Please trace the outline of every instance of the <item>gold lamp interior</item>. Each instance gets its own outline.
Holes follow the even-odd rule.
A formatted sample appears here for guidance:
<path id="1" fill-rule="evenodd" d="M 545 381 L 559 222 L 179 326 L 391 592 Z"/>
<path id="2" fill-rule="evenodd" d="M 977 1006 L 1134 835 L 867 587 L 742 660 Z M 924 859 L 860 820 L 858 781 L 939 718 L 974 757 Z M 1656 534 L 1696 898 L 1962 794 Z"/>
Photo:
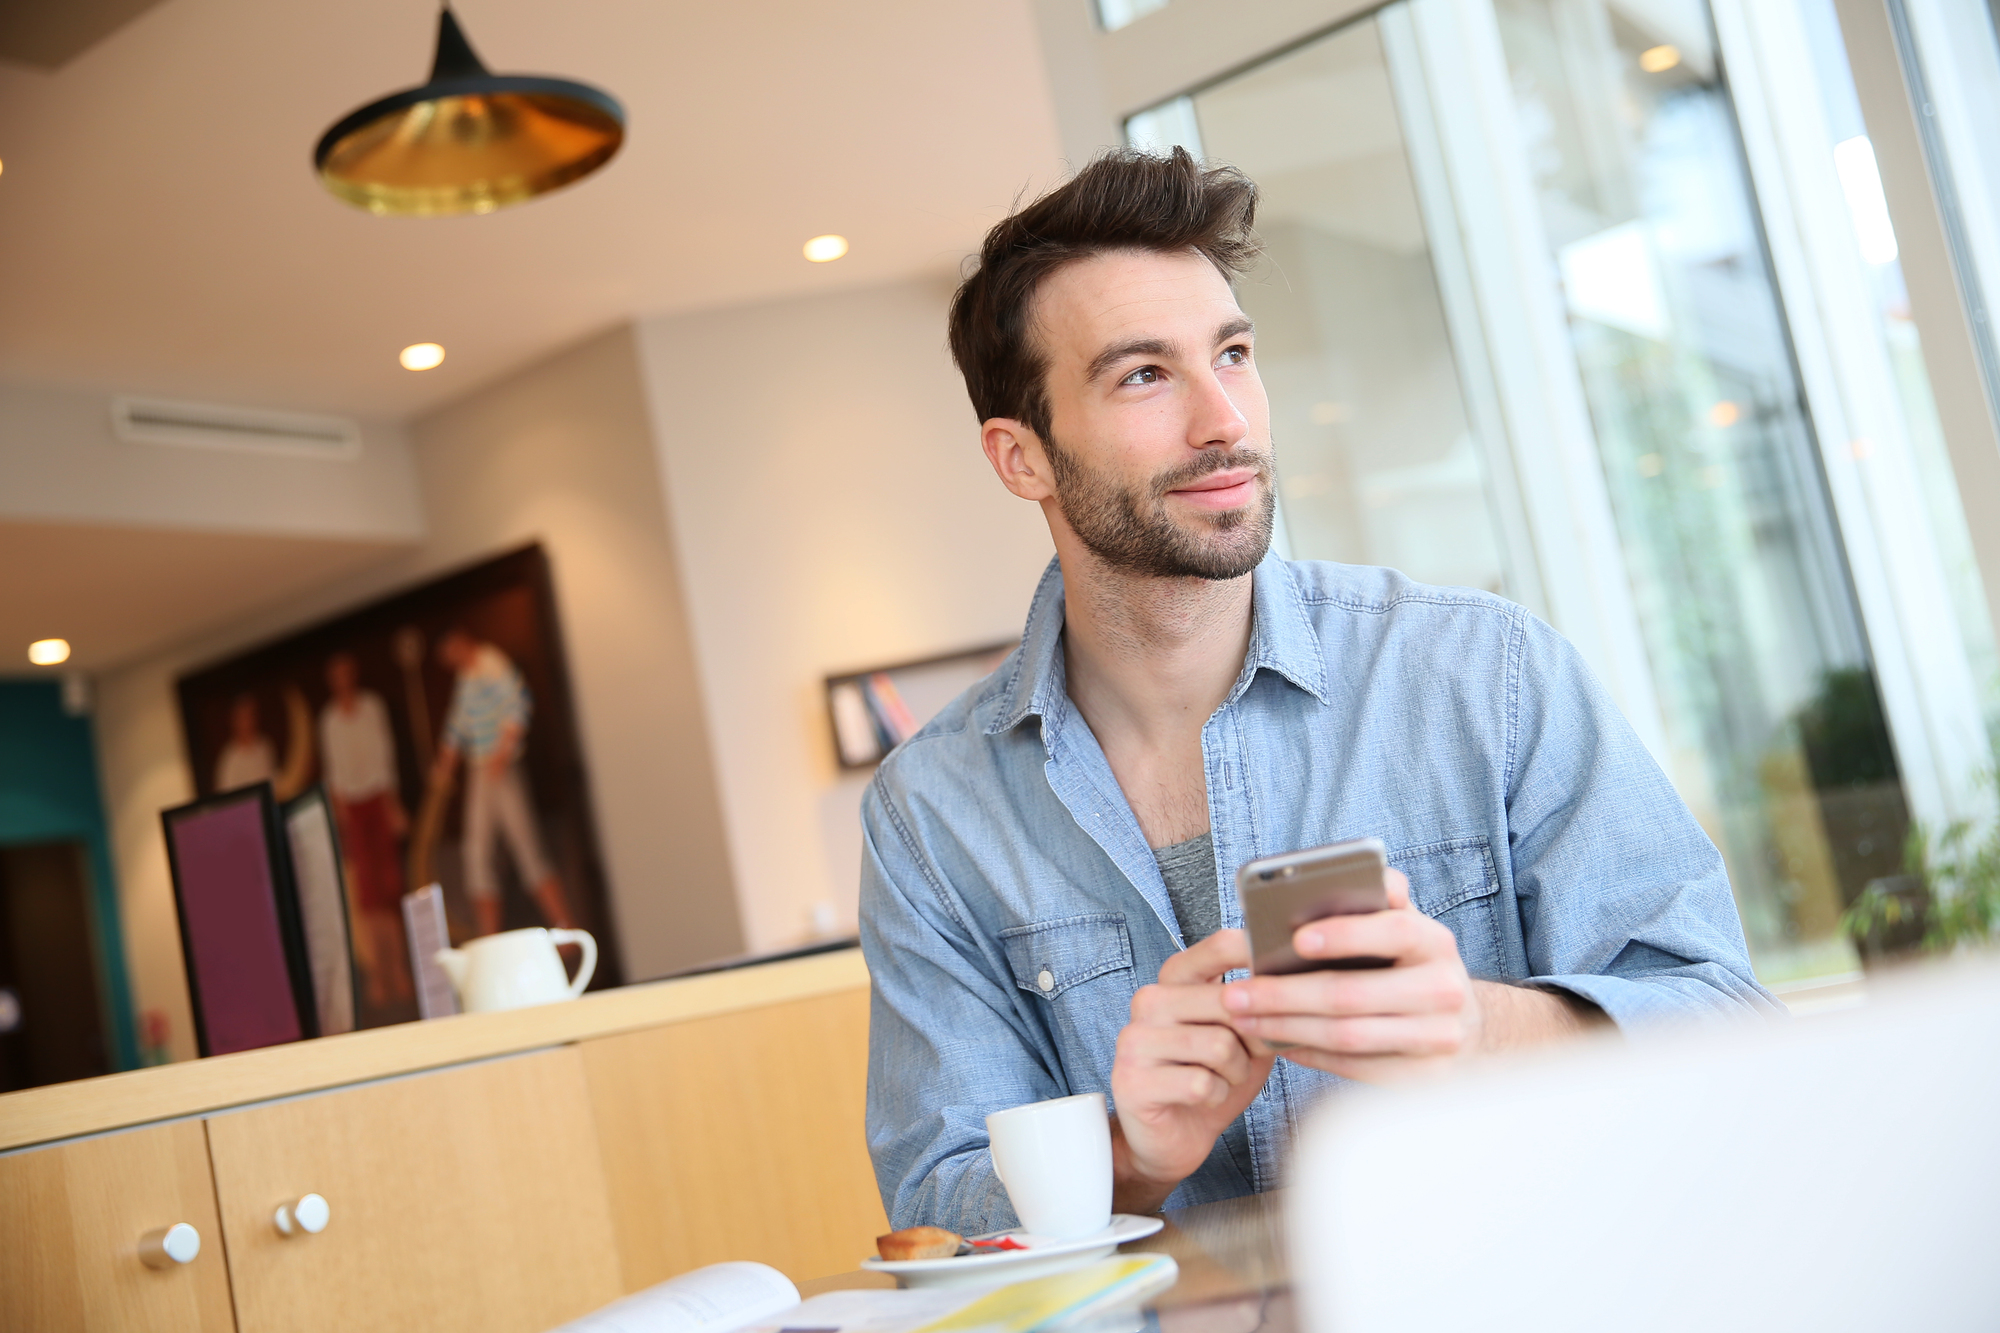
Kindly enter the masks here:
<path id="1" fill-rule="evenodd" d="M 496 76 L 484 69 L 448 9 L 441 14 L 437 60 L 429 83 L 367 105 L 340 121 L 321 138 L 314 161 L 325 188 L 347 202 L 380 215 L 429 216 L 486 212 L 553 191 L 594 171 L 614 155 L 625 137 L 622 109 L 611 97 L 584 84 L 536 76 Z"/>

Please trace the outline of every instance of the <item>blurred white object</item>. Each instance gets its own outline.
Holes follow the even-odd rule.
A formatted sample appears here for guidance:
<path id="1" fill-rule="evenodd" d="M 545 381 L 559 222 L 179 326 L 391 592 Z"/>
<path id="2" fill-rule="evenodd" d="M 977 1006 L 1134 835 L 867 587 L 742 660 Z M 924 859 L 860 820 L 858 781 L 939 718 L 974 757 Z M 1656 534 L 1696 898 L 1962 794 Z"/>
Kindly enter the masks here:
<path id="1" fill-rule="evenodd" d="M 2000 1222 L 2000 971 L 1989 964 L 1872 988 L 1867 1008 L 1772 1028 L 1694 1031 L 1630 1046 L 1597 1045 L 1415 1091 L 1348 1094 L 1325 1106 L 1303 1133 L 1287 1210 L 1303 1333 L 1619 1330 L 1922 1330 L 1933 1333 L 2000 1327 L 2000 1267 L 1991 1258 Z"/>
<path id="2" fill-rule="evenodd" d="M 512 1009 L 578 998 L 591 980 L 598 956 L 595 940 L 587 931 L 531 927 L 493 934 L 468 941 L 463 949 L 445 947 L 431 955 L 449 977 L 462 1010 L 469 1013 Z M 565 942 L 580 945 L 583 955 L 576 977 L 569 978 L 556 946 Z"/>

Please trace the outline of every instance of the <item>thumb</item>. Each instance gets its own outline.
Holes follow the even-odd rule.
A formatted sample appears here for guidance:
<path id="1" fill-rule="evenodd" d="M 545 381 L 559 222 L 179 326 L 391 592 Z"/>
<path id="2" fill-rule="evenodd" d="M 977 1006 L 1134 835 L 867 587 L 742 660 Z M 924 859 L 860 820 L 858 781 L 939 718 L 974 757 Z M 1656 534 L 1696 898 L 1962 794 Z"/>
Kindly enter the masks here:
<path id="1" fill-rule="evenodd" d="M 1405 909 L 1411 906 L 1408 879 L 1404 873 L 1393 868 L 1385 871 L 1385 886 L 1390 909 Z"/>

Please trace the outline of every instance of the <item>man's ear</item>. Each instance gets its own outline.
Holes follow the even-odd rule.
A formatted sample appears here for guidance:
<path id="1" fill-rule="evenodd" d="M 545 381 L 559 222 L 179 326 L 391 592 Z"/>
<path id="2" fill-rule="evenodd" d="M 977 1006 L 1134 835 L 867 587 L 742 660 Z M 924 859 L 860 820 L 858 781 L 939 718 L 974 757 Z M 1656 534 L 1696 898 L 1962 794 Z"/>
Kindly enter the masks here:
<path id="1" fill-rule="evenodd" d="M 1032 429 L 1016 419 L 994 418 L 983 422 L 981 439 L 983 451 L 1004 486 L 1022 499 L 1039 502 L 1052 498 L 1055 494 L 1052 473 L 1042 442 Z"/>

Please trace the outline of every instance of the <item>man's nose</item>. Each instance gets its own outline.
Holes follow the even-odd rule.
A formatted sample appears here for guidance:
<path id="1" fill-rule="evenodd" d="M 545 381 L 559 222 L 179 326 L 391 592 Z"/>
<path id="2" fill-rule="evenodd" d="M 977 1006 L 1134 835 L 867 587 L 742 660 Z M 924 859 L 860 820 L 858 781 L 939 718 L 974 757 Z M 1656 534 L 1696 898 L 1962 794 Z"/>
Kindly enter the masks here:
<path id="1" fill-rule="evenodd" d="M 1247 419 L 1237 406 L 1218 377 L 1212 371 L 1194 378 L 1189 444 L 1197 448 L 1220 446 L 1234 448 L 1248 436 L 1250 428 Z"/>

